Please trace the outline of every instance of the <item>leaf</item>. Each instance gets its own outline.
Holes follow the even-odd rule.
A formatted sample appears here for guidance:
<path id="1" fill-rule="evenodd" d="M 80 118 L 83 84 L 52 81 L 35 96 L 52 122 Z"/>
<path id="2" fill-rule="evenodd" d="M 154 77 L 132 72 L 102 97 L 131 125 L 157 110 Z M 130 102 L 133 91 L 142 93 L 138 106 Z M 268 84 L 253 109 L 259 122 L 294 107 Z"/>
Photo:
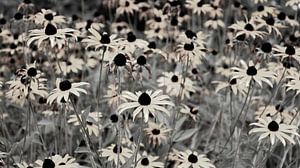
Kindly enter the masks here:
<path id="1" fill-rule="evenodd" d="M 191 137 L 194 133 L 198 131 L 198 128 L 192 128 L 194 129 L 189 129 L 176 132 L 174 137 L 173 142 L 179 142 L 187 139 Z"/>
<path id="2" fill-rule="evenodd" d="M 183 116 L 185 117 L 182 117 L 176 122 L 175 127 L 175 131 L 180 129 L 180 128 L 183 124 L 187 117 Z"/>

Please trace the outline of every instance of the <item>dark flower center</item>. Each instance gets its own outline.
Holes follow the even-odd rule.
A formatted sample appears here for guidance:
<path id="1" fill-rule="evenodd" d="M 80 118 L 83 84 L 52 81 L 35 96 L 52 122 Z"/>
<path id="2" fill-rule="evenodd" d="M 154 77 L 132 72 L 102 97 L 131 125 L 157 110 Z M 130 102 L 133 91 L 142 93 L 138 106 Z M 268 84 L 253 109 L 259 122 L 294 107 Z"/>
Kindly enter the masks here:
<path id="1" fill-rule="evenodd" d="M 260 12 L 264 10 L 264 6 L 263 5 L 259 5 L 257 8 L 257 12 L 258 11 Z"/>
<path id="2" fill-rule="evenodd" d="M 92 126 L 93 124 L 93 122 L 87 121 L 86 120 L 87 125 L 88 125 Z"/>
<path id="3" fill-rule="evenodd" d="M 295 18 L 293 15 L 289 15 L 288 18 L 292 20 L 296 19 Z"/>
<path id="4" fill-rule="evenodd" d="M 113 152 L 117 154 L 118 152 L 119 149 L 119 153 L 122 153 L 122 147 L 118 147 L 118 145 L 115 145 L 113 149 Z"/>
<path id="5" fill-rule="evenodd" d="M 65 91 L 71 89 L 72 85 L 70 81 L 66 80 L 63 81 L 59 83 L 59 88 L 61 91 Z"/>
<path id="6" fill-rule="evenodd" d="M 10 49 L 16 49 L 17 47 L 17 45 L 13 43 L 10 44 Z"/>
<path id="7" fill-rule="evenodd" d="M 265 53 L 270 53 L 272 50 L 272 45 L 270 43 L 266 42 L 267 43 L 263 43 L 261 47 L 261 50 Z"/>
<path id="8" fill-rule="evenodd" d="M 192 69 L 192 74 L 198 74 L 198 70 L 195 68 Z"/>
<path id="9" fill-rule="evenodd" d="M 256 70 L 255 66 L 250 66 L 250 68 L 249 66 L 246 72 L 248 74 L 246 75 L 253 76 L 257 74 L 257 68 Z"/>
<path id="10" fill-rule="evenodd" d="M 30 4 L 31 2 L 31 0 L 24 0 L 23 2 L 26 4 Z"/>
<path id="11" fill-rule="evenodd" d="M 142 55 L 143 56 L 139 56 L 137 59 L 137 63 L 140 65 L 144 65 L 148 62 L 147 61 L 146 57 Z"/>
<path id="12" fill-rule="evenodd" d="M 111 122 L 115 123 L 118 122 L 118 116 L 116 114 L 112 114 L 110 117 Z"/>
<path id="13" fill-rule="evenodd" d="M 23 18 L 23 14 L 19 12 L 18 12 L 14 15 L 14 19 L 17 20 L 21 20 Z"/>
<path id="14" fill-rule="evenodd" d="M 110 37 L 109 36 L 106 32 L 102 34 L 100 42 L 103 44 L 109 44 L 110 42 Z"/>
<path id="15" fill-rule="evenodd" d="M 114 64 L 118 66 L 125 66 L 127 61 L 127 60 L 124 54 L 120 53 L 116 55 L 113 61 L 114 61 Z"/>
<path id="16" fill-rule="evenodd" d="M 246 35 L 244 34 L 242 34 L 238 36 L 235 38 L 239 41 L 244 41 L 246 37 Z"/>
<path id="17" fill-rule="evenodd" d="M 154 18 L 156 22 L 161 22 L 162 21 L 161 17 L 156 17 Z"/>
<path id="18" fill-rule="evenodd" d="M 49 25 L 48 23 L 45 29 L 45 34 L 49 36 L 51 35 L 55 35 L 57 32 L 57 30 L 55 26 L 49 23 Z"/>
<path id="19" fill-rule="evenodd" d="M 27 168 L 34 168 L 31 166 L 27 166 Z"/>
<path id="20" fill-rule="evenodd" d="M 268 129 L 273 132 L 275 132 L 279 130 L 279 126 L 277 122 L 275 121 L 271 121 L 268 125 Z"/>
<path id="21" fill-rule="evenodd" d="M 1 18 L 0 21 L 1 26 L 2 25 L 6 24 L 6 22 L 7 22 L 5 18 Z"/>
<path id="22" fill-rule="evenodd" d="M 50 159 L 45 159 L 43 163 L 42 168 L 55 168 L 55 163 Z"/>
<path id="23" fill-rule="evenodd" d="M 152 132 L 153 135 L 159 135 L 160 134 L 160 130 L 158 129 L 153 129 Z"/>
<path id="24" fill-rule="evenodd" d="M 151 98 L 148 94 L 144 92 L 144 93 L 141 94 L 138 99 L 139 104 L 143 106 L 146 106 L 151 104 Z"/>
<path id="25" fill-rule="evenodd" d="M 198 112 L 198 110 L 193 110 L 193 108 L 190 108 L 190 113 L 194 115 L 196 115 Z"/>
<path id="26" fill-rule="evenodd" d="M 192 154 L 190 154 L 188 158 L 188 161 L 192 163 L 197 163 L 198 161 L 198 157 L 196 155 Z"/>
<path id="27" fill-rule="evenodd" d="M 62 162 L 60 163 L 58 164 L 60 165 L 66 165 L 66 163 Z"/>
<path id="28" fill-rule="evenodd" d="M 195 38 L 193 37 L 197 37 L 196 33 L 192 32 L 194 31 L 188 30 L 186 32 L 185 30 L 185 35 L 190 39 Z"/>
<path id="29" fill-rule="evenodd" d="M 130 31 L 127 35 L 127 40 L 128 42 L 132 42 L 136 41 L 136 36 L 131 32 Z"/>
<path id="30" fill-rule="evenodd" d="M 281 112 L 283 112 L 284 108 L 282 105 L 278 104 L 275 106 L 276 111 Z"/>
<path id="31" fill-rule="evenodd" d="M 184 45 L 184 49 L 188 51 L 193 51 L 194 47 L 193 43 L 188 44 L 190 43 L 185 43 Z"/>
<path id="32" fill-rule="evenodd" d="M 204 3 L 202 0 L 201 0 L 197 3 L 197 7 L 202 7 Z"/>
<path id="33" fill-rule="evenodd" d="M 278 19 L 281 20 L 285 20 L 286 18 L 286 14 L 284 12 L 280 12 L 277 16 Z"/>
<path id="34" fill-rule="evenodd" d="M 233 85 L 237 84 L 237 82 L 236 78 L 232 78 L 234 79 L 231 79 L 229 83 L 231 84 L 229 85 Z"/>
<path id="35" fill-rule="evenodd" d="M 52 21 L 54 17 L 52 13 L 47 13 L 49 14 L 45 14 L 44 17 L 46 20 L 51 21 Z"/>
<path id="36" fill-rule="evenodd" d="M 234 1 L 234 6 L 235 8 L 239 8 L 241 4 L 240 2 L 236 1 Z"/>
<path id="37" fill-rule="evenodd" d="M 127 7 L 131 4 L 127 1 L 125 3 L 126 8 Z"/>
<path id="38" fill-rule="evenodd" d="M 141 160 L 141 164 L 144 166 L 145 166 L 149 165 L 149 161 L 148 158 L 144 158 Z"/>
<path id="39" fill-rule="evenodd" d="M 47 101 L 47 99 L 42 97 L 40 97 L 38 101 L 40 105 L 41 104 L 45 104 Z"/>
<path id="40" fill-rule="evenodd" d="M 74 21 L 78 20 L 78 16 L 75 14 L 73 14 L 72 17 L 72 21 Z"/>
<path id="41" fill-rule="evenodd" d="M 171 77 L 171 81 L 175 83 L 176 81 L 177 83 L 179 79 L 177 75 L 174 75 Z"/>
<path id="42" fill-rule="evenodd" d="M 27 71 L 27 75 L 31 77 L 33 77 L 37 75 L 37 71 L 36 68 L 31 67 L 31 69 L 30 67 Z"/>
<path id="43" fill-rule="evenodd" d="M 272 26 L 273 24 L 274 26 L 275 20 L 271 17 L 267 19 L 266 22 L 267 24 Z"/>
<path id="44" fill-rule="evenodd" d="M 156 44 L 153 40 L 152 42 L 149 42 L 148 47 L 154 49 L 156 49 Z"/>
<path id="45" fill-rule="evenodd" d="M 295 53 L 296 52 L 294 47 L 289 45 L 286 47 L 285 53 L 288 55 L 294 55 Z"/>
<path id="46" fill-rule="evenodd" d="M 93 22 L 93 21 L 89 19 L 89 21 L 88 19 L 85 27 L 85 28 L 87 31 L 90 27 L 91 29 L 91 26 Z"/>
<path id="47" fill-rule="evenodd" d="M 292 42 L 295 42 L 299 39 L 293 34 L 289 36 L 289 40 Z"/>
<path id="48" fill-rule="evenodd" d="M 245 29 L 248 31 L 253 31 L 254 29 L 254 27 L 249 23 L 247 23 L 244 28 Z"/>

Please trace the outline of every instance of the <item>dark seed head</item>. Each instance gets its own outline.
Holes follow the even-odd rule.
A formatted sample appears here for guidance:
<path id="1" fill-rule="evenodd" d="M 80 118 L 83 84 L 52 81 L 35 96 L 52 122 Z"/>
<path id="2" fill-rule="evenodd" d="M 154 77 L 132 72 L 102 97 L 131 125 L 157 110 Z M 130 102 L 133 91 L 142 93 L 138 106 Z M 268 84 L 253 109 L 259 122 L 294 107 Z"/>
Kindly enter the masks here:
<path id="1" fill-rule="evenodd" d="M 144 166 L 145 166 L 149 165 L 149 161 L 148 158 L 144 158 L 141 160 L 141 164 Z"/>
<path id="2" fill-rule="evenodd" d="M 277 16 L 278 19 L 281 20 L 285 20 L 286 18 L 286 14 L 284 12 L 280 12 Z"/>
<path id="3" fill-rule="evenodd" d="M 197 37 L 196 33 L 194 33 L 194 32 L 190 30 L 186 30 L 185 33 L 185 35 L 190 39 L 194 39 L 192 38 Z"/>
<path id="4" fill-rule="evenodd" d="M 93 22 L 93 21 L 89 19 L 89 21 L 88 19 L 85 27 L 85 28 L 87 31 L 90 27 L 91 29 L 91 26 Z"/>
<path id="5" fill-rule="evenodd" d="M 177 75 L 174 75 L 171 77 L 171 81 L 175 83 L 176 81 L 177 83 L 179 79 Z"/>
<path id="6" fill-rule="evenodd" d="M 198 110 L 196 109 L 193 110 L 193 108 L 190 108 L 190 113 L 194 115 L 196 115 L 198 112 Z"/>
<path id="7" fill-rule="evenodd" d="M 86 120 L 86 124 L 92 126 L 93 124 L 93 122 L 87 121 Z"/>
<path id="8" fill-rule="evenodd" d="M 259 5 L 257 8 L 257 11 L 261 11 L 260 12 L 264 10 L 264 6 L 263 5 Z"/>
<path id="9" fill-rule="evenodd" d="M 31 2 L 31 0 L 24 0 L 22 1 L 26 4 L 30 4 Z"/>
<path id="10" fill-rule="evenodd" d="M 54 17 L 52 13 L 47 13 L 49 14 L 45 14 L 44 17 L 46 20 L 51 21 L 52 21 Z"/>
<path id="11" fill-rule="evenodd" d="M 147 62 L 147 60 L 145 56 L 142 55 L 137 58 L 137 63 L 142 66 L 146 64 Z"/>
<path id="12" fill-rule="evenodd" d="M 31 67 L 31 69 L 30 67 L 27 71 L 27 75 L 31 77 L 33 77 L 37 75 L 37 71 L 36 68 Z"/>
<path id="13" fill-rule="evenodd" d="M 235 8 L 239 8 L 241 5 L 241 3 L 237 1 L 234 1 L 234 6 Z"/>
<path id="14" fill-rule="evenodd" d="M 59 84 L 59 88 L 61 91 L 65 91 L 71 89 L 72 85 L 70 81 L 68 80 L 63 80 L 65 81 L 61 81 Z"/>
<path id="15" fill-rule="evenodd" d="M 14 15 L 14 19 L 17 20 L 21 20 L 23 18 L 23 14 L 19 12 L 18 12 Z"/>
<path id="16" fill-rule="evenodd" d="M 55 26 L 49 23 L 49 25 L 48 23 L 45 29 L 45 34 L 49 36 L 51 35 L 55 35 L 57 32 L 57 30 Z"/>
<path id="17" fill-rule="evenodd" d="M 146 106 L 151 104 L 151 98 L 148 94 L 144 92 L 144 93 L 141 94 L 138 99 L 139 104 L 143 106 Z"/>
<path id="18" fill-rule="evenodd" d="M 132 33 L 134 32 L 129 32 L 127 35 L 127 41 L 130 42 L 134 42 L 136 40 L 136 36 Z"/>
<path id="19" fill-rule="evenodd" d="M 152 42 L 149 42 L 148 47 L 154 49 L 156 49 L 156 43 L 154 41 L 150 41 Z"/>
<path id="20" fill-rule="evenodd" d="M 195 68 L 192 69 L 192 74 L 198 74 L 198 70 Z"/>
<path id="21" fill-rule="evenodd" d="M 271 18 L 266 19 L 266 22 L 267 24 L 272 26 L 273 24 L 274 26 L 275 21 L 273 17 L 269 17 Z"/>
<path id="22" fill-rule="evenodd" d="M 101 37 L 100 43 L 101 42 L 103 44 L 109 44 L 110 43 L 110 39 L 109 35 L 105 32 L 104 32 Z"/>
<path id="23" fill-rule="evenodd" d="M 126 8 L 127 7 L 131 4 L 127 1 L 125 3 Z"/>
<path id="24" fill-rule="evenodd" d="M 187 51 L 193 51 L 194 50 L 194 46 L 193 43 L 188 44 L 190 43 L 185 43 L 184 45 L 184 49 Z"/>
<path id="25" fill-rule="evenodd" d="M 231 84 L 229 85 L 233 85 L 237 84 L 237 82 L 236 78 L 232 78 L 234 79 L 231 79 L 229 83 Z"/>
<path id="26" fill-rule="evenodd" d="M 5 18 L 1 18 L 0 21 L 0 25 L 3 25 L 7 23 L 5 22 L 7 22 Z"/>
<path id="27" fill-rule="evenodd" d="M 14 43 L 11 43 L 10 45 L 10 49 L 16 49 L 17 47 L 18 46 Z"/>
<path id="28" fill-rule="evenodd" d="M 154 18 L 156 22 L 161 22 L 162 21 L 161 17 L 156 17 Z"/>
<path id="29" fill-rule="evenodd" d="M 272 50 L 272 45 L 268 42 L 266 42 L 262 44 L 261 49 L 264 53 L 270 53 Z"/>
<path id="30" fill-rule="evenodd" d="M 299 39 L 293 34 L 289 36 L 289 40 L 292 42 L 295 42 Z"/>
<path id="31" fill-rule="evenodd" d="M 62 162 L 57 165 L 66 165 L 66 163 L 64 162 Z"/>
<path id="32" fill-rule="evenodd" d="M 275 121 L 271 121 L 268 125 L 268 129 L 273 132 L 275 132 L 279 130 L 279 124 Z"/>
<path id="33" fill-rule="evenodd" d="M 254 27 L 249 23 L 248 23 L 244 26 L 244 30 L 245 29 L 248 31 L 253 31 L 254 29 Z"/>
<path id="34" fill-rule="evenodd" d="M 55 163 L 50 159 L 45 159 L 43 163 L 42 168 L 55 168 Z"/>
<path id="35" fill-rule="evenodd" d="M 256 70 L 255 66 L 251 66 L 249 67 L 248 68 L 246 73 L 248 74 L 246 75 L 253 76 L 257 74 L 257 68 Z"/>
<path id="36" fill-rule="evenodd" d="M 39 104 L 45 104 L 47 101 L 47 99 L 43 97 L 40 97 L 38 101 Z"/>
<path id="37" fill-rule="evenodd" d="M 73 14 L 72 17 L 72 21 L 74 21 L 78 20 L 78 16 L 75 14 Z"/>
<path id="38" fill-rule="evenodd" d="M 178 20 L 176 16 L 175 16 L 171 18 L 171 25 L 173 26 L 177 26 L 178 24 Z"/>
<path id="39" fill-rule="evenodd" d="M 239 41 L 244 41 L 246 37 L 246 35 L 244 34 L 242 34 L 238 36 L 235 38 Z"/>
<path id="40" fill-rule="evenodd" d="M 160 130 L 158 129 L 153 129 L 152 132 L 153 135 L 159 135 L 160 134 Z"/>
<path id="41" fill-rule="evenodd" d="M 199 0 L 198 4 L 197 2 L 197 7 L 202 7 L 204 3 L 202 0 Z"/>
<path id="42" fill-rule="evenodd" d="M 125 66 L 127 61 L 126 56 L 124 54 L 120 53 L 116 55 L 113 61 L 115 62 L 113 63 L 117 66 Z"/>
<path id="43" fill-rule="evenodd" d="M 110 117 L 111 122 L 114 123 L 118 122 L 118 116 L 116 114 L 112 114 Z"/>
<path id="44" fill-rule="evenodd" d="M 292 20 L 296 19 L 295 18 L 295 16 L 291 15 L 289 15 L 288 18 Z"/>
<path id="45" fill-rule="evenodd" d="M 296 52 L 294 47 L 289 45 L 286 47 L 285 53 L 288 55 L 294 55 L 295 53 Z"/>
<path id="46" fill-rule="evenodd" d="M 275 106 L 276 111 L 281 112 L 283 112 L 284 108 L 282 105 L 278 104 Z"/>
<path id="47" fill-rule="evenodd" d="M 117 154 L 118 152 L 119 149 L 119 153 L 122 153 L 122 147 L 118 147 L 118 145 L 115 145 L 113 149 L 113 152 Z"/>
<path id="48" fill-rule="evenodd" d="M 188 158 L 188 161 L 192 163 L 197 163 L 198 161 L 198 157 L 196 155 L 192 154 L 190 154 Z"/>

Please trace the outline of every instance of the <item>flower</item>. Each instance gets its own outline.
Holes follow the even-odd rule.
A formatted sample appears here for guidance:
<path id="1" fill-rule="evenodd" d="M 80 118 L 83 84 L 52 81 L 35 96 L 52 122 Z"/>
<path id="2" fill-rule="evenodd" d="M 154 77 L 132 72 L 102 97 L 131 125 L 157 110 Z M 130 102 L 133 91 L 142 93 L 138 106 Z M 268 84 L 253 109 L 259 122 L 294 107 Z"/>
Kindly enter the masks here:
<path id="1" fill-rule="evenodd" d="M 187 0 L 186 3 L 186 7 L 192 10 L 194 14 L 198 15 L 205 14 L 212 10 L 213 9 L 211 5 L 210 4 L 206 4 L 205 5 L 204 0 Z"/>
<path id="2" fill-rule="evenodd" d="M 117 72 L 115 71 L 119 68 L 124 68 L 130 72 L 131 72 L 131 63 L 129 55 L 131 54 L 123 51 L 118 51 L 116 52 L 111 52 L 108 57 L 109 63 L 108 61 L 109 70 L 113 72 Z"/>
<path id="3" fill-rule="evenodd" d="M 261 88 L 262 86 L 262 82 L 263 82 L 267 84 L 271 87 L 273 87 L 273 85 L 271 81 L 267 78 L 275 79 L 276 74 L 274 72 L 270 71 L 266 68 L 257 69 L 259 68 L 259 64 L 254 65 L 252 61 L 250 61 L 248 66 L 244 64 L 246 63 L 245 62 L 241 62 L 243 66 L 242 70 L 241 68 L 233 67 L 232 70 L 233 70 L 231 79 L 239 79 L 241 84 L 248 86 L 250 84 L 251 80 L 253 80 L 258 83 Z"/>
<path id="4" fill-rule="evenodd" d="M 285 4 L 287 6 L 293 7 L 294 6 L 298 6 L 300 4 L 300 0 L 287 0 Z"/>
<path id="5" fill-rule="evenodd" d="M 38 168 L 43 168 L 47 167 L 63 168 L 80 168 L 81 166 L 77 163 L 75 162 L 75 158 L 72 157 L 67 154 L 63 157 L 61 155 L 57 155 L 57 154 L 48 158 L 45 158 L 44 161 L 40 160 L 38 160 L 34 163 L 37 165 L 33 167 Z"/>
<path id="6" fill-rule="evenodd" d="M 258 28 L 254 23 L 254 19 L 253 19 L 246 22 L 242 21 L 237 21 L 237 23 L 233 24 L 230 26 L 228 27 L 233 29 L 238 32 L 236 33 L 235 38 L 237 38 L 245 34 L 246 38 L 251 37 L 255 39 L 257 37 L 261 38 L 261 40 L 266 33 L 262 31 L 258 30 Z"/>
<path id="7" fill-rule="evenodd" d="M 115 167 L 118 163 L 118 159 L 122 165 L 123 164 L 127 161 L 125 160 L 131 157 L 133 152 L 128 148 L 116 145 L 117 144 L 113 144 L 108 147 L 100 150 L 101 152 L 101 156 L 104 157 L 108 157 L 107 161 L 113 161 L 115 163 Z"/>
<path id="8" fill-rule="evenodd" d="M 223 20 L 215 18 L 216 19 L 213 19 L 209 20 L 204 23 L 204 26 L 208 28 L 213 28 L 215 30 L 219 28 L 224 28 L 225 26 L 224 22 L 223 21 Z"/>
<path id="9" fill-rule="evenodd" d="M 60 78 L 59 77 L 56 81 L 56 88 L 50 92 L 47 101 L 48 104 L 52 104 L 55 99 L 59 105 L 60 102 L 66 102 L 69 100 L 70 94 L 72 94 L 78 97 L 80 96 L 80 92 L 87 94 L 86 90 L 79 88 L 81 86 L 88 85 L 90 84 L 86 82 L 72 83 L 68 80 L 63 80 Z"/>
<path id="10" fill-rule="evenodd" d="M 149 138 L 148 142 L 149 144 L 153 144 L 154 146 L 159 145 L 166 142 L 168 135 L 168 133 L 172 130 L 163 126 L 163 124 L 157 124 L 150 122 L 148 123 L 148 127 L 144 129 L 146 133 Z"/>
<path id="11" fill-rule="evenodd" d="M 123 41 L 123 45 L 125 46 L 125 50 L 129 51 L 130 53 L 134 53 L 136 49 L 138 49 L 147 48 L 145 47 L 149 44 L 144 40 L 140 39 L 139 40 L 133 32 L 129 32 L 128 34 L 127 32 L 127 39 Z"/>
<path id="12" fill-rule="evenodd" d="M 57 24 L 61 24 L 66 22 L 65 17 L 63 16 L 59 16 L 55 14 L 57 13 L 49 9 L 41 9 L 41 12 L 39 12 L 35 15 L 35 19 L 34 20 L 36 24 L 42 25 L 46 26 L 49 22 L 50 23 L 56 27 L 57 27 Z"/>
<path id="13" fill-rule="evenodd" d="M 42 42 L 49 39 L 51 47 L 54 48 L 57 44 L 58 48 L 62 48 L 65 43 L 68 36 L 75 37 L 73 38 L 77 39 L 76 34 L 76 30 L 70 28 L 58 29 L 52 24 L 50 23 L 48 23 L 45 27 L 44 29 L 38 29 L 30 30 L 29 33 L 29 38 L 27 42 L 28 47 L 29 46 L 35 41 L 37 41 L 38 42 L 37 47 L 39 48 Z"/>
<path id="14" fill-rule="evenodd" d="M 270 35 L 273 31 L 274 31 L 276 35 L 280 36 L 280 37 L 282 36 L 280 30 L 281 29 L 286 28 L 286 26 L 285 26 L 279 22 L 277 22 L 273 17 L 269 17 L 265 19 L 257 18 L 256 21 L 258 22 L 257 29 L 259 29 L 263 27 L 265 27 Z"/>
<path id="15" fill-rule="evenodd" d="M 182 75 L 177 74 L 179 73 L 167 72 L 163 72 L 163 76 L 158 78 L 157 80 L 159 88 L 160 87 L 166 87 L 166 91 L 169 95 L 174 96 L 181 96 L 180 98 L 182 99 L 186 97 L 186 98 L 190 98 L 190 92 L 193 93 L 195 93 L 196 92 L 198 88 L 196 87 L 194 82 L 189 78 L 187 77 L 183 78 Z"/>
<path id="16" fill-rule="evenodd" d="M 176 49 L 177 55 L 179 58 L 179 60 L 183 60 L 187 59 L 187 61 L 194 66 L 195 66 L 199 65 L 202 61 L 203 58 L 205 58 L 205 48 L 204 48 L 197 44 L 193 42 L 189 42 L 191 43 L 182 43 L 178 45 Z"/>
<path id="17" fill-rule="evenodd" d="M 276 138 L 280 140 L 285 147 L 286 143 L 286 140 L 293 144 L 295 144 L 295 142 L 293 139 L 292 135 L 300 136 L 297 132 L 297 127 L 293 125 L 285 124 L 280 122 L 281 120 L 282 119 L 278 118 L 275 120 L 273 120 L 269 117 L 265 119 L 261 118 L 258 118 L 258 122 L 249 124 L 252 125 L 256 126 L 259 128 L 254 128 L 249 131 L 249 134 L 256 133 L 260 133 L 259 141 L 269 136 L 270 138 L 271 144 L 274 145 Z"/>
<path id="18" fill-rule="evenodd" d="M 164 167 L 164 163 L 156 160 L 160 159 L 159 158 L 158 156 L 154 156 L 150 155 L 145 152 L 141 155 L 143 156 L 137 155 L 137 162 L 138 160 L 136 167 L 141 168 L 162 168 Z"/>
<path id="19" fill-rule="evenodd" d="M 256 11 L 252 13 L 252 17 L 267 17 L 267 16 L 272 14 L 274 13 L 278 13 L 278 9 L 274 8 L 276 7 L 265 6 L 263 5 L 259 5 L 258 4 L 257 9 Z"/>
<path id="20" fill-rule="evenodd" d="M 135 4 L 133 0 L 120 0 L 119 2 L 119 6 L 116 10 L 116 12 L 117 16 L 125 14 L 132 15 L 133 15 L 134 11 L 138 11 L 139 10 L 137 5 Z"/>
<path id="21" fill-rule="evenodd" d="M 133 112 L 133 119 L 135 119 L 137 115 L 141 112 L 143 113 L 143 117 L 145 122 L 147 122 L 149 118 L 149 114 L 151 114 L 154 116 L 159 111 L 166 113 L 168 115 L 170 115 L 170 112 L 164 107 L 162 106 L 164 105 L 175 106 L 172 102 L 168 100 L 170 97 L 166 95 L 162 95 L 162 90 L 153 91 L 149 90 L 145 91 L 147 92 L 143 92 L 139 91 L 134 94 L 134 93 L 127 91 L 123 91 L 122 93 L 122 97 L 128 100 L 130 100 L 130 102 L 126 102 L 120 105 L 117 110 L 120 114 L 129 109 L 136 108 Z"/>
<path id="22" fill-rule="evenodd" d="M 101 112 L 89 112 L 85 120 L 85 129 L 87 129 L 89 134 L 90 135 L 94 134 L 96 136 L 100 135 L 99 134 L 100 122 L 99 124 L 100 119 L 102 116 Z M 77 116 L 74 114 L 69 116 L 68 123 L 72 123 L 73 125 L 78 126 L 80 125 L 80 121 L 79 123 Z M 85 111 L 80 112 L 83 114 L 79 115 L 80 120 L 82 120 L 82 116 L 85 116 Z M 80 130 L 81 132 L 81 129 Z"/>
<path id="23" fill-rule="evenodd" d="M 300 62 L 300 48 L 295 46 L 290 45 L 286 45 L 285 47 L 279 45 L 275 45 L 274 50 L 276 53 L 275 52 L 274 56 L 279 57 L 281 57 L 281 61 L 282 60 L 286 58 L 288 58 L 295 59 L 299 64 Z"/>
<path id="24" fill-rule="evenodd" d="M 190 116 L 195 122 L 199 117 L 199 108 L 197 107 L 191 107 L 184 104 L 182 104 L 180 111 L 180 113 L 182 113 Z"/>
<path id="25" fill-rule="evenodd" d="M 27 164 L 27 163 L 23 161 L 24 162 L 18 163 L 16 164 L 18 168 L 33 168 L 33 165 L 31 164 Z"/>
<path id="26" fill-rule="evenodd" d="M 61 74 L 66 75 L 72 72 L 75 73 L 77 73 L 82 70 L 85 64 L 83 60 L 79 58 L 76 58 L 75 55 L 71 55 L 68 59 L 61 61 L 57 61 L 57 63 L 55 65 L 56 73 L 58 74 L 63 73 Z"/>
<path id="27" fill-rule="evenodd" d="M 247 91 L 247 87 L 246 89 L 245 85 L 239 83 L 237 83 L 241 81 L 236 79 L 237 78 L 233 78 L 231 79 L 227 82 L 221 81 L 214 81 L 211 83 L 218 84 L 215 90 L 217 91 L 215 92 L 218 92 L 223 89 L 228 88 L 229 88 L 231 92 L 233 92 L 234 95 L 236 95 L 240 94 L 245 95 Z"/>
<path id="28" fill-rule="evenodd" d="M 215 167 L 212 163 L 211 164 L 209 159 L 205 157 L 206 156 L 202 154 L 198 154 L 198 152 L 189 150 L 185 150 L 187 151 L 177 153 L 178 158 L 181 163 L 178 166 L 178 168 L 186 168 L 190 167 L 195 168 L 215 168 Z"/>
<path id="29" fill-rule="evenodd" d="M 110 36 L 109 36 L 107 32 L 104 32 L 100 35 L 95 29 L 91 28 L 90 27 L 89 32 L 93 35 L 91 35 L 81 41 L 84 43 L 87 43 L 87 48 L 90 47 L 94 47 L 96 51 L 97 50 L 101 48 L 106 48 L 108 50 L 116 50 L 117 48 L 117 42 L 121 39 L 116 39 L 117 36 L 114 34 Z"/>

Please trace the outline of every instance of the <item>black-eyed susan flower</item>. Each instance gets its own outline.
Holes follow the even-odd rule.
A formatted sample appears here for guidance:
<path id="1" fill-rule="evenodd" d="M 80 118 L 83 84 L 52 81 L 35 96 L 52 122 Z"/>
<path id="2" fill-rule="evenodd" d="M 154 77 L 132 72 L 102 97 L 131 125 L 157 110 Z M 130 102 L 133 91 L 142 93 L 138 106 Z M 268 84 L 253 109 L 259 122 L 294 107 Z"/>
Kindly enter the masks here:
<path id="1" fill-rule="evenodd" d="M 118 165 L 118 161 L 119 161 L 121 165 L 125 163 L 127 159 L 131 157 L 133 153 L 130 149 L 123 146 L 119 146 L 116 144 L 111 144 L 110 146 L 99 150 L 101 153 L 101 157 L 106 157 L 107 159 L 107 161 L 112 162 L 116 165 L 114 166 Z"/>
<path id="2" fill-rule="evenodd" d="M 64 102 L 70 101 L 69 100 L 71 94 L 76 96 L 79 97 L 81 92 L 82 93 L 87 94 L 86 90 L 85 90 L 79 87 L 83 86 L 87 86 L 90 84 L 86 82 L 71 83 L 69 80 L 62 80 L 61 78 L 57 78 L 56 81 L 56 88 L 50 92 L 50 93 L 47 99 L 47 103 L 51 104 L 56 100 L 58 104 L 63 101 Z"/>
<path id="3" fill-rule="evenodd" d="M 194 168 L 215 168 L 215 167 L 211 162 L 206 156 L 202 154 L 198 154 L 198 152 L 189 150 L 185 150 L 187 151 L 184 151 L 177 153 L 179 161 L 181 162 L 178 166 L 178 168 L 185 168 L 189 167 Z"/>
<path id="4" fill-rule="evenodd" d="M 83 167 L 76 162 L 75 158 L 74 158 L 67 154 L 64 156 L 62 156 L 57 154 L 55 155 L 50 157 L 43 160 L 39 160 L 35 161 L 35 165 L 37 165 L 33 167 L 38 168 L 46 168 L 44 167 L 53 168 L 62 168 L 66 167 L 73 168 L 78 168 Z"/>
<path id="5" fill-rule="evenodd" d="M 165 113 L 170 116 L 170 112 L 163 105 L 174 106 L 174 105 L 171 101 L 167 100 L 170 99 L 168 95 L 164 95 L 162 94 L 162 90 L 158 90 L 153 92 L 152 90 L 148 90 L 144 92 L 140 91 L 134 93 L 127 91 L 123 91 L 122 93 L 122 97 L 128 100 L 128 102 L 125 102 L 120 105 L 119 106 L 117 111 L 121 114 L 122 113 L 130 109 L 134 109 L 132 113 L 133 113 L 133 118 L 134 120 L 138 114 L 143 113 L 143 118 L 145 122 L 148 122 L 149 116 L 151 114 L 156 117 L 156 113 L 160 111 Z"/>
<path id="6" fill-rule="evenodd" d="M 269 137 L 270 139 L 271 145 L 274 145 L 276 140 L 277 139 L 281 141 L 281 142 L 284 146 L 286 145 L 286 141 L 291 143 L 295 145 L 295 141 L 293 140 L 293 136 L 300 136 L 297 132 L 297 127 L 293 125 L 281 123 L 281 119 L 279 118 L 278 118 L 275 120 L 273 120 L 269 117 L 265 119 L 261 118 L 258 118 L 258 122 L 253 123 L 249 124 L 257 127 L 251 129 L 249 132 L 249 134 L 253 134 L 254 133 L 259 134 L 259 138 L 258 140 L 260 141 L 265 138 Z"/>
<path id="7" fill-rule="evenodd" d="M 66 22 L 65 17 L 60 15 L 56 15 L 56 12 L 52 11 L 54 10 L 48 9 L 41 9 L 41 12 L 38 12 L 35 16 L 34 20 L 36 24 L 42 25 L 46 26 L 49 22 L 50 23 L 56 27 L 58 26 L 56 25 L 60 25 Z"/>
<path id="8" fill-rule="evenodd" d="M 154 146 L 158 145 L 158 146 L 162 144 L 162 143 L 166 143 L 168 136 L 169 132 L 170 134 L 171 129 L 166 128 L 163 124 L 158 124 L 151 122 L 149 122 L 148 125 L 148 127 L 144 129 L 148 137 L 148 143 L 154 145 Z"/>

